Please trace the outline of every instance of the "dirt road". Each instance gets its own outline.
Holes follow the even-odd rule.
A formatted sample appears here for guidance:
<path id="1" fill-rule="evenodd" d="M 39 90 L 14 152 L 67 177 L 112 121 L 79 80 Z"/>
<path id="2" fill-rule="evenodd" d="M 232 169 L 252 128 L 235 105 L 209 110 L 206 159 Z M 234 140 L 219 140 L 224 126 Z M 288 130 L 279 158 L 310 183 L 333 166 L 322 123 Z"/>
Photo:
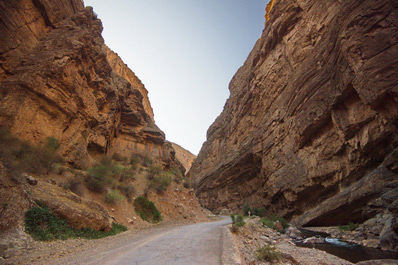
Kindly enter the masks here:
<path id="1" fill-rule="evenodd" d="M 151 229 L 135 235 L 129 238 L 124 237 L 120 240 L 113 240 L 110 242 L 104 241 L 99 244 L 93 249 L 83 252 L 71 257 L 66 257 L 54 261 L 50 264 L 134 264 L 141 265 L 182 264 L 186 265 L 193 264 L 204 264 L 208 265 L 215 264 L 226 264 L 225 258 L 231 258 L 235 253 L 230 241 L 232 240 L 227 236 L 223 225 L 230 223 L 229 217 L 224 217 L 221 221 L 180 226 L 171 228 Z M 238 264 L 230 260 L 226 262 L 229 264 Z"/>

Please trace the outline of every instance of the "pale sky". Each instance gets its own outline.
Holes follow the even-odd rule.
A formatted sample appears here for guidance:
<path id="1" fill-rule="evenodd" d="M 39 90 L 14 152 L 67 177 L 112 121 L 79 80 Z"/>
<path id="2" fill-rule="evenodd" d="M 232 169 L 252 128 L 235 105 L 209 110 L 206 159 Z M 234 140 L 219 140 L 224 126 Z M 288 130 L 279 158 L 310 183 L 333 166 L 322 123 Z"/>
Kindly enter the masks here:
<path id="1" fill-rule="evenodd" d="M 221 112 L 229 95 L 228 84 L 238 69 L 244 62 L 256 41 L 260 36 L 264 26 L 265 6 L 269 0 L 119 0 L 84 0 L 86 6 L 92 6 L 102 21 L 104 29 L 103 36 L 107 45 L 122 58 L 122 59 L 142 81 L 149 93 L 149 97 L 155 116 L 155 121 L 159 128 L 165 132 L 167 140 L 174 142 L 197 155 L 206 137 L 207 129 Z"/>

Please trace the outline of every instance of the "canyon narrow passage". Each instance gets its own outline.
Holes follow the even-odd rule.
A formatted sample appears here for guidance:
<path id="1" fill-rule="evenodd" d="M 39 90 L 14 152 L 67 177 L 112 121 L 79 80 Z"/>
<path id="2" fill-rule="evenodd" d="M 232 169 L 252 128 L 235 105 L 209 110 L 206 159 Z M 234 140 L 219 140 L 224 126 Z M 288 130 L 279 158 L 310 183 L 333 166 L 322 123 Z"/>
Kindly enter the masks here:
<path id="1" fill-rule="evenodd" d="M 220 221 L 187 225 L 169 228 L 151 229 L 130 237 L 119 240 L 118 237 L 111 237 L 97 245 L 94 249 L 80 253 L 71 257 L 66 257 L 52 262 L 49 264 L 135 264 L 139 265 L 154 264 L 182 264 L 186 265 L 191 264 L 222 264 L 221 257 L 224 251 L 228 251 L 225 247 L 225 238 L 223 237 L 222 226 L 230 223 L 230 218 L 226 217 Z"/>

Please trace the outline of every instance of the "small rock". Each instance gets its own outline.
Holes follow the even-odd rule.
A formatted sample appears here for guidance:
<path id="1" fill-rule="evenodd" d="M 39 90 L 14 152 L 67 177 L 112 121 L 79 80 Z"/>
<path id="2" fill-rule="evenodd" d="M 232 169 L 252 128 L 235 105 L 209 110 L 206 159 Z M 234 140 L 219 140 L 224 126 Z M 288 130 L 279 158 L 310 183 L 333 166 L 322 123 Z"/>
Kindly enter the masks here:
<path id="1" fill-rule="evenodd" d="M 38 181 L 32 176 L 25 174 L 26 175 L 26 179 L 27 183 L 34 186 L 35 185 L 37 185 Z"/>
<path id="2" fill-rule="evenodd" d="M 325 241 L 325 239 L 320 237 L 309 237 L 311 238 L 307 238 L 302 242 L 304 243 L 308 243 L 312 244 L 319 243 L 324 243 Z"/>
<path id="3" fill-rule="evenodd" d="M 111 208 L 111 211 L 114 212 L 116 210 L 113 208 Z"/>
<path id="4" fill-rule="evenodd" d="M 133 224 L 134 222 L 132 219 L 128 218 L 127 217 L 127 221 L 129 224 Z"/>

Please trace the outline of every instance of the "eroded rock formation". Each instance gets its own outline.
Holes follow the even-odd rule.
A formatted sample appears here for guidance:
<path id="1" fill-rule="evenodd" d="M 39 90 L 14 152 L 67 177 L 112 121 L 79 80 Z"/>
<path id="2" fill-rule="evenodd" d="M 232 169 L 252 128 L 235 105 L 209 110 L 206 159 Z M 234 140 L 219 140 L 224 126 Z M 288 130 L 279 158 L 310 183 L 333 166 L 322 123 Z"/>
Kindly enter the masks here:
<path id="1" fill-rule="evenodd" d="M 387 208 L 398 203 L 398 56 L 398 3 L 390 0 L 373 1 L 367 0 L 333 1 L 299 0 L 276 0 L 273 5 L 263 32 L 246 61 L 233 78 L 229 86 L 230 94 L 223 111 L 207 132 L 207 139 L 193 165 L 189 174 L 194 180 L 197 194 L 202 204 L 210 209 L 217 210 L 225 208 L 240 209 L 244 203 L 259 207 L 266 207 L 274 213 L 293 220 L 302 225 L 336 225 L 351 222 L 361 222 L 380 212 L 397 210 Z"/>
<path id="2" fill-rule="evenodd" d="M 180 146 L 174 143 L 172 143 L 172 146 L 175 151 L 175 156 L 178 161 L 180 161 L 185 170 L 185 171 L 187 174 L 190 168 L 191 168 L 192 164 L 196 158 L 196 156 L 187 150 Z"/>
<path id="3" fill-rule="evenodd" d="M 80 0 L 65 1 L 25 0 L 21 1 L 1 1 L 0 46 L 0 125 L 5 127 L 21 138 L 37 144 L 43 143 L 47 137 L 54 137 L 61 141 L 59 152 L 69 163 L 82 167 L 87 167 L 100 155 L 117 153 L 128 158 L 134 153 L 149 157 L 156 161 L 168 164 L 164 160 L 172 157 L 172 151 L 168 145 L 164 149 L 165 135 L 156 125 L 145 87 L 135 74 L 123 63 L 119 56 L 106 47 L 101 35 L 102 24 L 90 7 L 85 8 Z"/>

